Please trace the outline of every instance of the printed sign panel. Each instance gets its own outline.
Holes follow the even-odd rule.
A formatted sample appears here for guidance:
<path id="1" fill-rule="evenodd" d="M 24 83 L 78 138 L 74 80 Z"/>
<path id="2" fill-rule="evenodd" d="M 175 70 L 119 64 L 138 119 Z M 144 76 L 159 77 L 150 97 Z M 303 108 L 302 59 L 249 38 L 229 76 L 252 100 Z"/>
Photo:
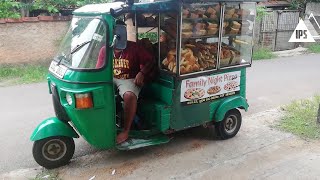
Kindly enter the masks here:
<path id="1" fill-rule="evenodd" d="M 192 78 L 183 80 L 181 86 L 181 95 L 180 102 L 187 105 L 190 104 L 196 104 L 214 100 L 220 98 L 228 96 L 233 95 L 240 91 L 240 81 L 241 71 L 234 72 L 230 72 L 216 75 L 197 77 L 198 78 Z"/>

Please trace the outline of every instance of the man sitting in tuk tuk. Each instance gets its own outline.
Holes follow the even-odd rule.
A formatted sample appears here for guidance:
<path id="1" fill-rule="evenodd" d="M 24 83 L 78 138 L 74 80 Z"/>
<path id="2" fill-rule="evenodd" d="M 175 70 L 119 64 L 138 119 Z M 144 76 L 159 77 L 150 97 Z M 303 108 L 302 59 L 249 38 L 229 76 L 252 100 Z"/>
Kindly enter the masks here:
<path id="1" fill-rule="evenodd" d="M 136 114 L 137 102 L 139 95 L 141 89 L 149 75 L 152 74 L 152 70 L 155 64 L 154 58 L 152 54 L 147 51 L 144 47 L 137 44 L 136 42 L 128 41 L 126 48 L 122 50 L 114 49 L 113 68 L 114 77 L 113 81 L 119 91 L 119 95 L 121 96 L 124 101 L 124 126 L 123 131 L 117 137 L 117 143 L 119 144 L 127 140 L 131 125 Z M 105 57 L 105 47 L 100 49 L 97 66 L 99 66 L 103 64 Z M 122 21 L 118 20 L 115 24 L 122 25 L 127 25 Z"/>

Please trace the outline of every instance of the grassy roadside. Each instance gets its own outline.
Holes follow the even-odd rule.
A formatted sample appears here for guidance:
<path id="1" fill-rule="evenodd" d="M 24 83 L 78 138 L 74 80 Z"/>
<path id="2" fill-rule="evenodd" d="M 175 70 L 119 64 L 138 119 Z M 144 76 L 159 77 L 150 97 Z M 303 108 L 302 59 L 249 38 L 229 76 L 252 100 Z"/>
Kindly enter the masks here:
<path id="1" fill-rule="evenodd" d="M 317 116 L 320 100 L 320 96 L 318 95 L 310 99 L 295 101 L 288 105 L 284 107 L 285 115 L 279 123 L 278 126 L 281 129 L 285 131 L 290 132 L 303 138 L 314 139 L 320 139 L 320 124 L 317 123 Z"/>
<path id="2" fill-rule="evenodd" d="M 17 84 L 25 84 L 39 82 L 45 81 L 48 70 L 48 66 L 50 66 L 46 63 L 42 63 L 40 64 L 16 64 L 12 65 L 10 64 L 0 65 L 0 86 L 14 85 Z"/>
<path id="3" fill-rule="evenodd" d="M 48 180 L 61 180 L 58 175 L 59 175 L 56 171 L 52 170 L 43 170 L 41 173 L 37 174 L 35 178 L 31 179 L 32 180 L 45 180 L 43 179 Z"/>
<path id="4" fill-rule="evenodd" d="M 276 55 L 274 55 L 270 49 L 266 48 L 260 48 L 253 51 L 253 57 L 252 55 L 253 60 L 260 60 L 267 59 L 271 59 L 276 57 Z"/>
<path id="5" fill-rule="evenodd" d="M 311 44 L 308 48 L 308 51 L 312 53 L 320 53 L 320 43 L 315 43 Z"/>

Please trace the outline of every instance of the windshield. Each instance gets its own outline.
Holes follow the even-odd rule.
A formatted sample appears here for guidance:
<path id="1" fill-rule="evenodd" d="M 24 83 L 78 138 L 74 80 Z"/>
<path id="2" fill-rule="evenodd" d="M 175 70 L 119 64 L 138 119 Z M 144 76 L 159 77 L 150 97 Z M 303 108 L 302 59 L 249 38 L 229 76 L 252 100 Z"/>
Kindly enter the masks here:
<path id="1" fill-rule="evenodd" d="M 57 62 L 73 68 L 89 69 L 93 69 L 102 67 L 105 63 L 105 59 L 104 59 L 106 52 L 101 52 L 106 50 L 105 46 L 106 42 L 106 27 L 101 19 L 84 17 L 74 17 L 72 20 L 71 25 L 66 35 L 62 41 L 61 45 L 57 54 L 54 59 Z M 103 58 L 101 63 L 101 56 L 103 53 Z"/>

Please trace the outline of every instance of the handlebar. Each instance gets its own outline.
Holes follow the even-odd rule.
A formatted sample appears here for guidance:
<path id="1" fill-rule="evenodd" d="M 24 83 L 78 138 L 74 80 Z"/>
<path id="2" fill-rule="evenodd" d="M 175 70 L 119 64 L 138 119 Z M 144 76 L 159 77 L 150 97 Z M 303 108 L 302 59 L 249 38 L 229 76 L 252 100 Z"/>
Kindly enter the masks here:
<path id="1" fill-rule="evenodd" d="M 110 11 L 110 12 L 113 17 L 117 17 L 124 13 L 128 13 L 129 11 L 129 10 L 128 6 L 123 6 L 120 8 L 115 9 L 111 8 Z"/>

